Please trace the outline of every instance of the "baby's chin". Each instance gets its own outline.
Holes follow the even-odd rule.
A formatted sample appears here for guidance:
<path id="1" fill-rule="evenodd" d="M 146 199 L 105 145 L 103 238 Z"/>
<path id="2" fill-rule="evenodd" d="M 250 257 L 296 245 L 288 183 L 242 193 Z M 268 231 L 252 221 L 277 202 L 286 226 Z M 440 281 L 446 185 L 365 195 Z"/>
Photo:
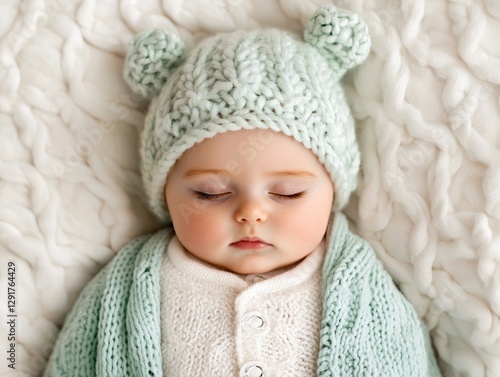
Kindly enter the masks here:
<path id="1" fill-rule="evenodd" d="M 220 266 L 218 267 L 232 273 L 240 275 L 262 275 L 266 274 L 283 272 L 289 269 L 294 267 L 298 262 L 289 263 L 268 265 L 264 264 L 248 263 L 240 264 L 236 266 L 228 266 L 224 267 Z"/>

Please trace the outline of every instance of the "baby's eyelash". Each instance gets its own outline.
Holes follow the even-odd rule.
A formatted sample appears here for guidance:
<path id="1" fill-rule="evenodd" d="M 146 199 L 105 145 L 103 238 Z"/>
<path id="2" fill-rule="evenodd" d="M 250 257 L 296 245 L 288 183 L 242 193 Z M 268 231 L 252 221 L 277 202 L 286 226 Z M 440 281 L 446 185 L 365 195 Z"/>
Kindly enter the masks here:
<path id="1" fill-rule="evenodd" d="M 213 201 L 220 200 L 232 193 L 229 192 L 215 194 L 207 193 L 199 191 L 195 191 L 195 194 L 198 199 L 202 200 Z M 289 194 L 289 195 L 274 193 L 269 193 L 272 195 L 280 199 L 287 200 L 300 199 L 298 198 L 304 197 L 303 196 L 305 192 L 297 192 L 299 193 Z"/>
<path id="2" fill-rule="evenodd" d="M 226 193 L 215 194 L 207 193 L 199 191 L 195 191 L 195 195 L 196 195 L 198 199 L 205 200 L 216 200 L 221 199 L 231 193 L 226 192 Z"/>
<path id="3" fill-rule="evenodd" d="M 296 199 L 303 197 L 304 193 L 305 192 L 300 192 L 296 193 L 288 195 L 274 193 L 271 195 L 277 196 L 278 198 L 287 200 Z"/>

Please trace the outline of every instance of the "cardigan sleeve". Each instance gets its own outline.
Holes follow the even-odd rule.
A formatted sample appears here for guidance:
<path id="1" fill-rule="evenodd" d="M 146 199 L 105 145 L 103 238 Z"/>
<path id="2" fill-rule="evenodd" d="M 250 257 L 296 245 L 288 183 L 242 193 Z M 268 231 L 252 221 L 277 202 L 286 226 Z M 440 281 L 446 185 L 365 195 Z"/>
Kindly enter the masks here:
<path id="1" fill-rule="evenodd" d="M 333 250 L 325 261 L 324 275 L 324 307 L 322 329 L 320 339 L 320 353 L 318 361 L 318 376 L 393 376 L 438 377 L 440 374 L 430 342 L 428 331 L 419 318 L 415 310 L 396 287 L 391 277 L 379 261 L 370 245 L 365 241 L 349 232 L 346 225 L 343 231 L 337 231 L 331 243 Z"/>
<path id="2" fill-rule="evenodd" d="M 99 315 L 101 307 L 101 300 L 103 288 L 105 283 L 110 264 L 103 268 L 88 284 L 84 289 L 66 318 L 57 340 L 55 346 L 44 373 L 44 377 L 96 376 L 95 364 L 97 349 L 97 338 Z"/>
<path id="3" fill-rule="evenodd" d="M 53 351 L 45 370 L 44 377 L 76 377 L 108 375 L 102 372 L 109 367 L 101 364 L 108 362 L 107 357 L 102 357 L 105 353 L 104 348 L 111 346 L 106 340 L 110 336 L 114 338 L 124 338 L 118 331 L 125 328 L 126 312 L 129 299 L 131 282 L 134 276 L 134 267 L 137 262 L 137 257 L 148 236 L 143 236 L 132 241 L 121 250 L 88 284 L 83 290 L 67 317 L 60 332 Z M 120 352 L 116 352 L 115 357 L 120 359 Z M 110 319 L 109 312 L 116 314 Z M 127 360 L 117 360 L 127 363 Z"/>
<path id="4" fill-rule="evenodd" d="M 395 285 L 391 277 L 383 267 L 380 261 L 376 260 L 369 276 L 367 289 L 372 296 L 369 302 L 370 317 L 370 331 L 368 335 L 369 341 L 372 347 L 366 350 L 368 355 L 376 360 L 381 376 L 408 376 L 437 377 L 441 376 L 432 348 L 428 329 L 418 316 L 414 308 L 406 299 Z M 375 255 L 372 251 L 373 259 Z"/>

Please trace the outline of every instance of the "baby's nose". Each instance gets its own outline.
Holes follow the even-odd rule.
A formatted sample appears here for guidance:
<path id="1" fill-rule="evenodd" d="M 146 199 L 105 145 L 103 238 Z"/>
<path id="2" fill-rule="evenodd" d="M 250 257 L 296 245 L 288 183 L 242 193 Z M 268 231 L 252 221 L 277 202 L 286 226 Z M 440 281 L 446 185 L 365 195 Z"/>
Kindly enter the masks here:
<path id="1" fill-rule="evenodd" d="M 235 212 L 234 216 L 235 220 L 239 223 L 255 223 L 266 222 L 268 214 L 263 202 L 257 198 L 247 198 L 242 200 Z"/>

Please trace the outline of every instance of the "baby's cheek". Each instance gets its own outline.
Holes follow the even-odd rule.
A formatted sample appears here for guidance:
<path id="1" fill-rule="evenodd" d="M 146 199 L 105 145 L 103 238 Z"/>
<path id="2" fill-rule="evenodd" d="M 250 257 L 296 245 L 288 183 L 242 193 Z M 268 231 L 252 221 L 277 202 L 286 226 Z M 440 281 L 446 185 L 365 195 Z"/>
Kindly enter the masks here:
<path id="1" fill-rule="evenodd" d="M 319 233 L 320 233 L 318 224 L 311 222 L 297 222 L 297 223 L 293 230 L 292 230 L 294 234 L 296 234 L 297 241 L 307 245 L 314 242 L 318 237 Z"/>
<path id="2" fill-rule="evenodd" d="M 175 228 L 177 235 L 184 246 L 188 249 L 196 249 L 209 248 L 211 243 L 219 238 L 222 228 L 220 225 L 220 221 L 215 217 L 204 211 L 200 211 L 197 213 L 193 213 L 189 218 L 185 218 L 181 227 L 176 226 Z"/>
<path id="3" fill-rule="evenodd" d="M 323 237 L 327 226 L 329 214 L 323 208 L 316 211 L 306 210 L 294 217 L 296 219 L 291 224 L 289 232 L 296 237 L 297 242 L 301 242 L 305 246 L 309 247 L 320 241 Z"/>

